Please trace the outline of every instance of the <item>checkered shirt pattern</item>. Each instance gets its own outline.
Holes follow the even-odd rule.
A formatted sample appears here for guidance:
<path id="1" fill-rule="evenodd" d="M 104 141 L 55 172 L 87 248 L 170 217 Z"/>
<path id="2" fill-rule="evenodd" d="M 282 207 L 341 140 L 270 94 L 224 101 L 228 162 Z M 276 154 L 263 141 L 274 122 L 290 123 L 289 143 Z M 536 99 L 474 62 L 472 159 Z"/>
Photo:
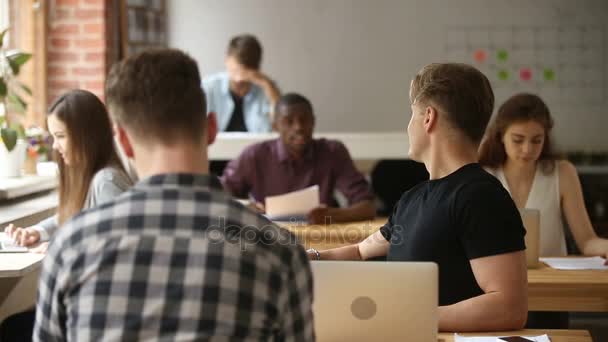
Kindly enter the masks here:
<path id="1" fill-rule="evenodd" d="M 292 234 L 246 208 L 223 192 L 217 178 L 203 175 L 169 174 L 149 177 L 113 201 L 79 214 L 62 227 L 52 241 L 43 264 L 39 286 L 34 341 L 314 341 L 312 305 L 312 275 L 306 253 Z"/>

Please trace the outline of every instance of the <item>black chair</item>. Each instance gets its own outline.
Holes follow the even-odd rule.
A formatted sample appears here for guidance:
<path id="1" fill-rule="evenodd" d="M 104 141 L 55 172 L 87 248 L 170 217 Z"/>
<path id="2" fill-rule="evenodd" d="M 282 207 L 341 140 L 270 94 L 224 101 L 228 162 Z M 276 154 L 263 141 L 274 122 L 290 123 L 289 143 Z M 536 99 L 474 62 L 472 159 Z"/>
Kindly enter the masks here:
<path id="1" fill-rule="evenodd" d="M 389 216 L 393 208 L 400 198 L 403 193 L 420 183 L 429 180 L 429 175 L 424 164 L 409 160 L 381 160 L 376 164 L 371 173 L 371 187 L 380 202 L 377 212 L 378 216 Z"/>

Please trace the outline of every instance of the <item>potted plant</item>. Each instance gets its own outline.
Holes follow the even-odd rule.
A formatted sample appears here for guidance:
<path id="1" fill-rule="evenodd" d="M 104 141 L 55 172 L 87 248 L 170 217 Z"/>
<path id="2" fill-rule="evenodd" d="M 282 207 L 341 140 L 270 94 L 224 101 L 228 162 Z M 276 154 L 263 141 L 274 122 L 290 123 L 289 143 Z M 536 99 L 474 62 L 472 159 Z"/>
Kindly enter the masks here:
<path id="1" fill-rule="evenodd" d="M 0 142 L 0 177 L 16 177 L 21 175 L 21 168 L 25 160 L 27 145 L 25 139 L 25 129 L 16 114 L 22 114 L 26 111 L 27 105 L 24 99 L 24 95 L 31 95 L 31 90 L 17 79 L 22 66 L 32 57 L 32 55 L 18 50 L 9 50 L 5 45 L 5 39 L 8 29 L 6 29 L 0 32 Z"/>

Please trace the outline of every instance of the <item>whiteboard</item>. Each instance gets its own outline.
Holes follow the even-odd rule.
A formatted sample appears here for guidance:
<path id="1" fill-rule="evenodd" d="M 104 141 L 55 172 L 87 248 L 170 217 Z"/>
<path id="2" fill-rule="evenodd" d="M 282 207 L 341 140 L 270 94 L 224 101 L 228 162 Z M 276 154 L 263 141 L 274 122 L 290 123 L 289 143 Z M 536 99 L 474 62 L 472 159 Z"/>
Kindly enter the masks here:
<path id="1" fill-rule="evenodd" d="M 361 0 L 172 0 L 168 2 L 169 26 L 169 45 L 188 51 L 198 62 L 202 73 L 207 74 L 223 70 L 224 51 L 231 36 L 246 32 L 256 34 L 264 46 L 263 70 L 276 80 L 283 92 L 292 91 L 300 92 L 312 101 L 317 118 L 317 131 L 338 132 L 405 132 L 410 113 L 408 97 L 409 82 L 418 70 L 427 63 L 451 61 L 471 63 L 481 69 L 492 82 L 496 96 L 496 107 L 512 94 L 523 91 L 538 93 L 546 100 L 556 120 L 555 138 L 562 149 L 591 151 L 608 149 L 608 140 L 604 131 L 608 126 L 608 30 L 608 1 L 598 0 Z"/>

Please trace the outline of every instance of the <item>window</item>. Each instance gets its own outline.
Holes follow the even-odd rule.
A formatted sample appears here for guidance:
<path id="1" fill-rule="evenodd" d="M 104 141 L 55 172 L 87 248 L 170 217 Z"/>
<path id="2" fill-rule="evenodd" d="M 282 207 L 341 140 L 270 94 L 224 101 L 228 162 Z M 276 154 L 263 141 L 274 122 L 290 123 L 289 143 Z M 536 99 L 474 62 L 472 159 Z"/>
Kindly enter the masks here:
<path id="1" fill-rule="evenodd" d="M 0 0 L 0 30 L 3 30 L 9 26 L 9 0 Z"/>
<path id="2" fill-rule="evenodd" d="M 24 121 L 25 126 L 35 125 L 44 126 L 46 103 L 46 20 L 46 1 L 38 0 L 0 0 L 0 30 L 10 26 L 9 37 L 9 47 L 19 49 L 33 54 L 33 58 L 22 69 L 19 76 L 21 81 L 32 90 L 33 96 L 25 99 L 28 104 L 28 109 Z"/>

